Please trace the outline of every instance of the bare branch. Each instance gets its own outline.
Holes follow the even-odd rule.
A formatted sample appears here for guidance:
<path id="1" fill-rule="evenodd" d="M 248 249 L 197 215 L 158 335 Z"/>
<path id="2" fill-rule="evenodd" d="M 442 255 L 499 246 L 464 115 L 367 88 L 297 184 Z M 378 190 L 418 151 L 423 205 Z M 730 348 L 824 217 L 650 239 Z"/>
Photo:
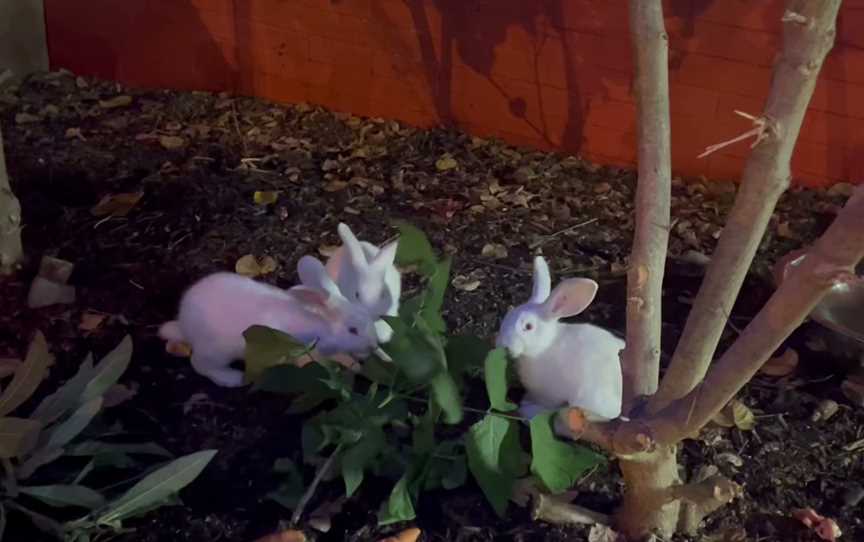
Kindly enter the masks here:
<path id="1" fill-rule="evenodd" d="M 539 493 L 535 498 L 532 505 L 532 519 L 562 525 L 584 524 L 589 525 L 598 524 L 609 525 L 611 520 L 608 516 L 568 502 L 554 496 Z"/>
<path id="2" fill-rule="evenodd" d="M 628 273 L 626 346 L 621 355 L 624 378 L 624 407 L 626 412 L 635 397 L 655 394 L 658 385 L 660 354 L 662 286 L 670 225 L 671 166 L 670 149 L 670 115 L 668 77 L 668 37 L 665 30 L 661 0 L 639 0 L 630 2 L 631 39 L 636 66 L 635 89 L 638 113 L 638 181 L 636 193 L 635 232 Z"/>
<path id="3" fill-rule="evenodd" d="M 783 49 L 775 64 L 771 88 L 763 118 L 770 126 L 746 163 L 739 192 L 715 251 L 667 373 L 657 394 L 648 402 L 648 413 L 656 413 L 673 401 L 691 392 L 705 375 L 714 354 L 726 321 L 766 228 L 777 201 L 789 184 L 791 157 L 808 104 L 811 99 L 821 65 L 834 43 L 835 26 L 840 0 L 809 2 L 805 0 L 788 0 L 787 13 L 798 14 L 784 23 Z"/>
<path id="4" fill-rule="evenodd" d="M 830 227 L 812 247 L 801 264 L 793 268 L 763 308 L 743 331 L 739 337 L 714 365 L 702 384 L 660 412 L 640 421 L 650 428 L 650 433 L 659 445 L 672 444 L 696 432 L 715 416 L 756 373 L 780 345 L 803 321 L 828 291 L 838 284 L 856 279 L 854 272 L 855 267 L 864 256 L 864 186 L 859 186 Z M 622 426 L 615 430 L 633 440 L 642 427 L 626 428 Z M 634 425 L 633 421 L 622 425 Z"/>
<path id="5" fill-rule="evenodd" d="M 574 440 L 583 440 L 597 445 L 611 453 L 621 457 L 628 457 L 653 451 L 655 443 L 650 427 L 638 421 L 625 422 L 617 421 L 598 423 L 589 421 L 582 410 L 578 408 L 563 408 L 555 418 L 555 430 L 557 434 Z"/>
<path id="6" fill-rule="evenodd" d="M 736 114 L 752 121 L 755 127 L 732 139 L 708 146 L 705 151 L 698 156 L 698 158 L 703 158 L 721 149 L 733 144 L 747 139 L 752 136 L 756 136 L 754 141 L 751 145 L 751 149 L 756 147 L 761 141 L 767 137 L 766 130 L 769 125 L 766 118 L 758 117 L 736 110 L 735 111 Z"/>
<path id="7" fill-rule="evenodd" d="M 694 534 L 703 519 L 709 514 L 742 495 L 743 490 L 740 485 L 718 474 L 686 484 L 676 485 L 669 488 L 667 498 L 671 500 L 681 500 L 685 502 L 684 513 L 681 519 L 681 530 L 689 534 Z"/>

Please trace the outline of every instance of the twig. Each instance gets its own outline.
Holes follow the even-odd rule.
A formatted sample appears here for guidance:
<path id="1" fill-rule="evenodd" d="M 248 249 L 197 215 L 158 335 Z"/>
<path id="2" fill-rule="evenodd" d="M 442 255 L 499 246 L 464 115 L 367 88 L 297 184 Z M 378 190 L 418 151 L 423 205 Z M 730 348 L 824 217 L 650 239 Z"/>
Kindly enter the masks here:
<path id="1" fill-rule="evenodd" d="M 550 495 L 538 493 L 532 504 L 532 519 L 562 525 L 572 525 L 576 524 L 591 525 L 595 524 L 610 525 L 610 520 L 609 516 L 565 501 Z"/>
<path id="2" fill-rule="evenodd" d="M 597 221 L 599 218 L 593 218 L 586 221 L 568 227 L 548 235 L 533 243 L 528 247 L 533 250 L 550 241 L 556 237 L 570 232 L 582 227 L 589 225 Z"/>
<path id="3" fill-rule="evenodd" d="M 752 136 L 757 136 L 749 148 L 754 148 L 767 137 L 766 131 L 769 126 L 766 118 L 762 117 L 757 117 L 741 111 L 735 110 L 734 113 L 752 121 L 754 127 L 746 132 L 736 137 L 726 141 L 706 147 L 706 150 L 697 157 L 703 158 L 721 149 L 733 144 L 747 139 Z"/>
<path id="4" fill-rule="evenodd" d="M 334 450 L 322 466 L 317 471 L 310 485 L 302 496 L 292 515 L 290 523 L 293 527 L 298 523 L 306 507 L 323 479 L 326 475 L 342 448 L 341 442 Z"/>

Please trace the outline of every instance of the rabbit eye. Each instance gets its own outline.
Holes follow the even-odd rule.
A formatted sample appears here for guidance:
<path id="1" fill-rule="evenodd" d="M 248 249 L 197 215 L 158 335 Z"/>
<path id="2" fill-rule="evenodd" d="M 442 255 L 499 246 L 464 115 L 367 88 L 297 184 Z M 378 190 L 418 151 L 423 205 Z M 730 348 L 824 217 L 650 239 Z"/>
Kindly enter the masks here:
<path id="1" fill-rule="evenodd" d="M 360 298 L 360 294 L 358 290 L 356 293 L 355 291 L 355 299 L 359 300 Z"/>
<path id="2" fill-rule="evenodd" d="M 353 335 L 357 335 L 359 334 L 358 329 L 357 327 L 349 327 L 348 332 Z"/>
<path id="3" fill-rule="evenodd" d="M 526 331 L 530 331 L 533 330 L 534 326 L 533 323 L 529 323 L 531 322 L 524 324 L 524 328 Z"/>

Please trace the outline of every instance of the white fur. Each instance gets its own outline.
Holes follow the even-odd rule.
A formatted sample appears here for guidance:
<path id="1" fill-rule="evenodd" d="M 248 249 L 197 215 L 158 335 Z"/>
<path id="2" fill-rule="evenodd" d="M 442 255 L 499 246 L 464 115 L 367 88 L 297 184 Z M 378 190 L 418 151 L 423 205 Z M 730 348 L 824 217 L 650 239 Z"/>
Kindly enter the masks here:
<path id="1" fill-rule="evenodd" d="M 531 300 L 508 312 L 503 321 L 496 342 L 497 346 L 504 347 L 516 361 L 518 374 L 527 393 L 521 408 L 522 415 L 530 418 L 541 410 L 560 408 L 567 405 L 582 408 L 590 420 L 606 420 L 618 417 L 621 413 L 623 383 L 619 353 L 626 343 L 605 329 L 589 324 L 565 324 L 558 320 L 581 313 L 593 300 L 598 287 L 595 281 L 579 278 L 564 280 L 550 293 L 551 281 L 548 266 L 543 258 L 538 256 L 534 262 L 534 282 Z"/>
<path id="2" fill-rule="evenodd" d="M 343 243 L 329 258 L 326 265 L 327 273 L 338 285 L 341 292 L 346 298 L 363 306 L 376 318 L 383 316 L 397 316 L 401 292 L 401 276 L 394 263 L 398 244 L 397 240 L 381 248 L 365 241 L 359 241 L 347 225 L 341 222 L 336 228 Z M 379 342 L 386 343 L 392 338 L 392 330 L 388 324 L 382 320 L 376 320 L 375 327 Z M 306 284 L 301 276 L 301 283 Z"/>
<path id="3" fill-rule="evenodd" d="M 187 342 L 192 348 L 191 362 L 195 371 L 221 386 L 234 387 L 243 385 L 243 372 L 228 367 L 231 362 L 244 356 L 245 346 L 244 331 L 254 325 L 261 325 L 282 331 L 307 344 L 316 343 L 316 350 L 323 355 L 346 353 L 364 357 L 377 346 L 372 317 L 361 306 L 350 303 L 340 295 L 333 293 L 335 285 L 327 289 L 298 286 L 285 290 L 233 273 L 220 272 L 204 277 L 189 288 L 182 297 L 177 320 L 166 322 L 159 330 L 160 338 L 170 342 Z M 324 265 L 318 262 L 322 275 Z"/>

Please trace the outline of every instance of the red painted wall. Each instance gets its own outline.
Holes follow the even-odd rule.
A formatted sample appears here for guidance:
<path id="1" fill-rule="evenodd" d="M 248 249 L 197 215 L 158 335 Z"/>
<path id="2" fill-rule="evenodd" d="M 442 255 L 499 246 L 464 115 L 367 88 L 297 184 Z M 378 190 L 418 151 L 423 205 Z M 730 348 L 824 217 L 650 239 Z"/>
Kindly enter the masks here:
<path id="1" fill-rule="evenodd" d="M 577 152 L 600 162 L 630 164 L 635 161 L 635 109 L 631 90 L 632 68 L 626 0 L 45 0 L 51 64 L 137 86 L 232 91 L 285 102 L 306 101 L 361 115 L 392 117 L 420 126 L 450 124 L 475 134 L 497 136 L 516 144 Z M 666 23 L 670 38 L 673 162 L 676 173 L 722 178 L 737 178 L 750 148 L 743 142 L 701 160 L 696 157 L 706 146 L 734 137 L 750 128 L 749 122 L 734 115 L 733 109 L 759 114 L 769 87 L 772 61 L 778 47 L 783 0 L 666 0 Z M 840 17 L 837 44 L 825 64 L 792 163 L 798 182 L 825 185 L 837 181 L 861 182 L 864 163 L 864 0 L 845 0 Z"/>

